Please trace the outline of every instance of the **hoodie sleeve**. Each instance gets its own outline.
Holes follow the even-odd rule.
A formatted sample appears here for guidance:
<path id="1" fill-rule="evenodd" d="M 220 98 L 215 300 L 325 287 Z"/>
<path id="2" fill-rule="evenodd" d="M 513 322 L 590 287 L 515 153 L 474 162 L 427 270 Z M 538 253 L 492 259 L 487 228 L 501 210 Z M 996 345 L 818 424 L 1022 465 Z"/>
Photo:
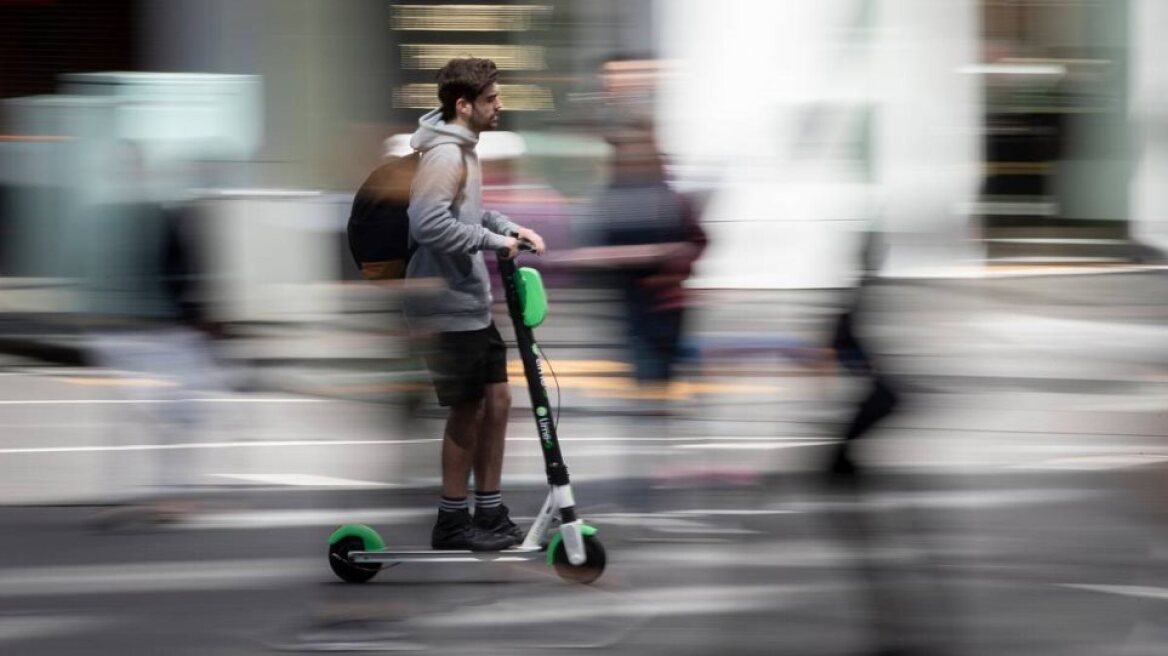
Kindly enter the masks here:
<path id="1" fill-rule="evenodd" d="M 511 221 L 506 215 L 492 210 L 484 210 L 482 217 L 482 224 L 489 230 L 494 233 L 502 235 L 509 235 L 514 232 L 519 230 L 520 226 Z"/>
<path id="2" fill-rule="evenodd" d="M 462 154 L 460 148 L 453 144 L 449 146 L 437 146 L 423 155 L 411 189 L 411 198 L 408 210 L 411 236 L 418 244 L 435 251 L 446 253 L 474 253 L 482 250 L 506 247 L 506 237 L 493 233 L 481 225 L 461 223 L 451 212 L 452 203 L 459 192 L 462 178 Z"/>

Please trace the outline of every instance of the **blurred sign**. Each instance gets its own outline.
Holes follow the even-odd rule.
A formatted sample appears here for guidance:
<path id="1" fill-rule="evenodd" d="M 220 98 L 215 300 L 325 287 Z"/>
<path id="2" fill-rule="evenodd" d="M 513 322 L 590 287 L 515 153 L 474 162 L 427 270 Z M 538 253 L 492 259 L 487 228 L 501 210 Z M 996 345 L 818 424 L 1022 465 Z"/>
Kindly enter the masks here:
<path id="1" fill-rule="evenodd" d="M 154 156 L 166 159 L 228 159 L 243 160 L 251 157 L 259 147 L 262 135 L 262 95 L 261 80 L 258 76 L 179 73 L 102 72 L 63 75 L 63 92 L 80 96 L 101 96 L 118 100 L 116 137 L 138 142 Z"/>

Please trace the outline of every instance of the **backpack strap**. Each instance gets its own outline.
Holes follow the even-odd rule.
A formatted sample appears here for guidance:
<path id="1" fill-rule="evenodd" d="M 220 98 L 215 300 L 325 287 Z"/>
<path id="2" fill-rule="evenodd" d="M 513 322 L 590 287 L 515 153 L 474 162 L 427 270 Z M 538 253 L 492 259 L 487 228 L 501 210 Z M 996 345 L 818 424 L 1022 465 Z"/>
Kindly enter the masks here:
<path id="1" fill-rule="evenodd" d="M 459 190 L 459 194 L 454 198 L 457 200 L 466 194 L 466 188 L 468 181 L 468 168 L 466 152 L 459 146 L 460 151 L 461 171 Z"/>
<path id="2" fill-rule="evenodd" d="M 460 152 L 461 172 L 458 194 L 454 197 L 454 202 L 458 202 L 465 193 L 469 175 L 467 159 L 466 153 L 461 146 L 458 146 Z M 412 236 L 412 232 L 407 231 L 408 237 L 408 248 L 411 255 L 417 250 L 417 244 Z M 423 154 L 421 150 L 415 149 L 412 154 L 418 157 L 418 164 L 420 167 L 420 160 Z"/>

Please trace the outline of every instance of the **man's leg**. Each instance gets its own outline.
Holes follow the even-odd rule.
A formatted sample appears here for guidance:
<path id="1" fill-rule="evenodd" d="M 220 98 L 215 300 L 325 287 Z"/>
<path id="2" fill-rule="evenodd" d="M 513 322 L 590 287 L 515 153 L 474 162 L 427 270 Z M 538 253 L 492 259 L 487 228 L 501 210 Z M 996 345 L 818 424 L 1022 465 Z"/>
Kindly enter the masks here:
<path id="1" fill-rule="evenodd" d="M 445 333 L 438 336 L 437 348 L 427 360 L 434 376 L 437 395 L 440 403 L 449 408 L 442 444 L 442 493 L 438 515 L 431 538 L 431 546 L 436 549 L 491 551 L 505 549 L 514 542 L 509 538 L 481 530 L 474 525 L 468 503 L 468 481 L 482 437 L 485 402 L 481 369 L 487 336 L 481 330 L 461 333 Z"/>
<path id="2" fill-rule="evenodd" d="M 508 536 L 496 534 L 476 527 L 469 512 L 467 496 L 468 490 L 468 478 L 475 461 L 475 454 L 481 444 L 484 402 L 480 400 L 471 402 L 464 402 L 452 405 L 447 421 L 443 440 L 442 455 L 442 493 L 437 520 L 431 538 L 431 546 L 436 549 L 467 549 L 477 551 L 494 551 L 504 549 L 512 545 L 514 540 Z"/>
<path id="3" fill-rule="evenodd" d="M 507 426 L 512 399 L 509 383 L 491 383 L 486 385 L 482 426 L 474 459 L 476 491 L 499 491 L 501 484 L 501 476 Z"/>
<path id="4" fill-rule="evenodd" d="M 484 371 L 484 416 L 474 464 L 476 505 L 474 518 L 476 526 L 485 531 L 511 539 L 515 542 L 522 542 L 525 533 L 510 520 L 508 508 L 502 503 L 501 478 L 507 427 L 512 399 L 511 391 L 507 378 L 506 346 L 493 323 L 487 331 L 488 343 Z"/>
<path id="5" fill-rule="evenodd" d="M 480 439 L 480 427 L 483 422 L 484 401 L 480 400 L 461 403 L 451 406 L 445 427 L 442 446 L 442 496 L 449 498 L 460 498 L 465 499 L 468 493 L 468 480 L 472 467 L 476 462 L 476 447 Z"/>

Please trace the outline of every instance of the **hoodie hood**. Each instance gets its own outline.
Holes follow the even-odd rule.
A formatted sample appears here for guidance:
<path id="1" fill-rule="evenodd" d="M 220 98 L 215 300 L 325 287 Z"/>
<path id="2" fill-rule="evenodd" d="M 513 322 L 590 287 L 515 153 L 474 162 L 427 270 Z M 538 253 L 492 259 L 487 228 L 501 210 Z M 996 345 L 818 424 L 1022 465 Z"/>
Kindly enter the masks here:
<path id="1" fill-rule="evenodd" d="M 458 125 L 448 124 L 442 120 L 441 109 L 435 109 L 422 116 L 419 120 L 419 127 L 412 137 L 410 142 L 411 148 L 418 151 L 425 152 L 437 146 L 450 143 L 456 144 L 463 148 L 473 149 L 478 144 L 478 137 L 468 129 Z"/>

